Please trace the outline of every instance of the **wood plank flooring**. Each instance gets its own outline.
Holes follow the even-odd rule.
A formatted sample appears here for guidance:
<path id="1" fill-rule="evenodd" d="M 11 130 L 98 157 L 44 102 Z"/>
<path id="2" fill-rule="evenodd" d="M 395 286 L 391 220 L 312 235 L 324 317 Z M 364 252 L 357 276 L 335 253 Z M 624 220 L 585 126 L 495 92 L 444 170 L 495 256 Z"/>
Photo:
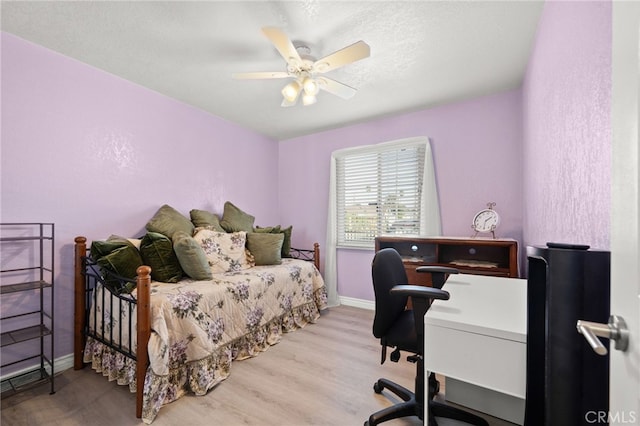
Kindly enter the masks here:
<path id="1" fill-rule="evenodd" d="M 395 396 L 386 391 L 379 395 L 373 392 L 373 383 L 380 377 L 386 377 L 412 390 L 416 365 L 406 362 L 404 356 L 397 364 L 389 361 L 380 366 L 380 343 L 371 334 L 373 311 L 345 306 L 327 309 L 318 322 L 284 336 L 281 342 L 254 358 L 232 363 L 230 377 L 202 397 L 189 395 L 163 407 L 154 422 L 153 426 L 246 425 L 300 426 L 305 425 L 362 425 L 371 413 L 399 401 Z M 143 424 L 135 415 L 135 398 L 126 387 L 116 385 L 87 367 L 81 371 L 67 370 L 56 377 L 56 393 L 50 396 L 46 385 L 2 400 L 1 422 L 3 426 L 73 425 L 122 426 Z M 391 426 L 411 426 L 424 424 L 417 417 L 393 420 L 384 424 Z M 504 426 L 512 424 L 485 415 L 492 426 Z M 442 420 L 440 426 L 459 424 L 452 421 Z"/>

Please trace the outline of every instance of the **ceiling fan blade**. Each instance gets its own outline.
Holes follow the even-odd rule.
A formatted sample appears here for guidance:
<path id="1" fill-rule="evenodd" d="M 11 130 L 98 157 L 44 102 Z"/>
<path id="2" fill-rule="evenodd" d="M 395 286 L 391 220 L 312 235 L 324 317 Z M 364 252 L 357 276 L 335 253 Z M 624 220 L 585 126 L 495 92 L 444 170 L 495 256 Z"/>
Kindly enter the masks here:
<path id="1" fill-rule="evenodd" d="M 258 72 L 238 73 L 231 74 L 234 79 L 244 80 L 245 79 L 276 79 L 290 77 L 289 73 L 282 71 L 283 72 L 277 71 L 279 72 Z"/>
<path id="2" fill-rule="evenodd" d="M 324 73 L 353 62 L 366 58 L 370 56 L 370 46 L 363 41 L 359 41 L 316 61 L 313 66 L 314 72 Z"/>
<path id="3" fill-rule="evenodd" d="M 320 89 L 321 89 L 344 99 L 349 99 L 355 95 L 356 89 L 332 79 L 324 77 L 319 77 L 315 79 L 320 83 L 319 85 Z"/>
<path id="4" fill-rule="evenodd" d="M 288 63 L 293 62 L 296 66 L 301 63 L 301 59 L 295 47 L 287 35 L 278 28 L 274 27 L 265 27 L 261 29 L 263 33 L 269 39 L 286 61 Z"/>

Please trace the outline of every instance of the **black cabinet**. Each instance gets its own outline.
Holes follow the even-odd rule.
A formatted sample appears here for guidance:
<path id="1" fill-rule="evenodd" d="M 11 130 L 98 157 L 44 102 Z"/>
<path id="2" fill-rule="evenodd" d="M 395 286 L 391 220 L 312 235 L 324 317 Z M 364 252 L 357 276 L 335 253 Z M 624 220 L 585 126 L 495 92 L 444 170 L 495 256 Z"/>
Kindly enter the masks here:
<path id="1" fill-rule="evenodd" d="M 527 247 L 528 268 L 527 379 L 525 426 L 582 425 L 589 424 L 588 412 L 608 412 L 609 400 L 609 356 L 597 355 L 581 334 L 577 333 L 576 324 L 580 319 L 606 324 L 609 318 L 610 306 L 610 251 L 589 250 L 586 246 L 557 245 L 551 244 L 546 247 Z M 610 344 L 606 339 L 601 342 L 608 349 Z"/>

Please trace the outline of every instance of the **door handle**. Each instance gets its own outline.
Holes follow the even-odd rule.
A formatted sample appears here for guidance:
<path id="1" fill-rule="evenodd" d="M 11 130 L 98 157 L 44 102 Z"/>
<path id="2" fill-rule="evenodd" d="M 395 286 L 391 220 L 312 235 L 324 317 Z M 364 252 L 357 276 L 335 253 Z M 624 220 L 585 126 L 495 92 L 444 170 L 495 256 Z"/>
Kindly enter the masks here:
<path id="1" fill-rule="evenodd" d="M 623 318 L 615 315 L 611 315 L 607 324 L 598 323 L 582 320 L 578 320 L 576 326 L 578 332 L 584 336 L 587 341 L 596 353 L 603 356 L 607 354 L 607 350 L 596 336 L 607 338 L 615 341 L 615 349 L 625 352 L 628 348 L 629 332 L 626 323 Z"/>

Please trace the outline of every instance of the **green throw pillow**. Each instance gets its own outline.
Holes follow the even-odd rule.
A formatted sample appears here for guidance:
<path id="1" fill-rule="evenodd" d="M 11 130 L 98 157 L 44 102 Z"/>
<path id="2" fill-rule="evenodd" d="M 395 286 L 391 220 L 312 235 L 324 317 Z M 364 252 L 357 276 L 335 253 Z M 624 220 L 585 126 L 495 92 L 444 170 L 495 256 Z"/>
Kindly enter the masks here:
<path id="1" fill-rule="evenodd" d="M 274 265 L 281 264 L 281 252 L 284 239 L 284 233 L 247 233 L 247 248 L 254 257 L 256 265 Z"/>
<path id="2" fill-rule="evenodd" d="M 96 262 L 100 257 L 105 256 L 117 249 L 123 247 L 131 246 L 135 248 L 135 246 L 126 239 L 122 237 L 111 236 L 106 240 L 101 240 L 93 241 L 91 245 L 91 256 Z"/>
<path id="3" fill-rule="evenodd" d="M 207 227 L 210 229 L 220 232 L 226 232 L 220 225 L 220 218 L 216 215 L 207 211 L 195 209 L 190 210 L 190 217 L 193 224 L 196 228 L 201 227 Z"/>
<path id="4" fill-rule="evenodd" d="M 265 227 L 261 227 L 259 226 L 255 227 L 253 232 L 258 233 L 281 233 L 281 229 L 280 224 L 276 226 Z"/>
<path id="5" fill-rule="evenodd" d="M 228 201 L 224 205 L 224 209 L 222 218 L 220 222 L 221 227 L 227 232 L 239 232 L 243 231 L 249 233 L 253 232 L 253 226 L 255 221 L 255 217 L 243 211 Z"/>
<path id="6" fill-rule="evenodd" d="M 284 235 L 284 239 L 282 247 L 282 257 L 286 258 L 290 257 L 291 243 L 292 230 L 292 226 L 287 227 L 289 228 L 282 228 L 281 231 Z"/>
<path id="7" fill-rule="evenodd" d="M 162 234 L 153 232 L 148 232 L 142 239 L 140 247 L 140 252 L 143 262 L 151 268 L 151 276 L 153 280 L 170 283 L 178 282 L 182 277 L 183 273 L 178 259 L 174 251 L 172 241 L 166 236 Z"/>
<path id="8" fill-rule="evenodd" d="M 291 257 L 290 256 L 291 245 L 292 225 L 287 228 L 283 228 L 279 225 L 276 226 L 264 227 L 257 226 L 254 230 L 255 233 L 268 233 L 277 234 L 279 233 L 284 234 L 284 240 L 282 245 L 281 256 L 283 258 Z"/>
<path id="9" fill-rule="evenodd" d="M 183 231 L 179 231 L 174 234 L 173 241 L 173 247 L 182 269 L 186 275 L 195 280 L 211 280 L 213 277 L 204 250 L 196 240 L 189 234 Z"/>
<path id="10" fill-rule="evenodd" d="M 163 205 L 149 221 L 146 225 L 147 231 L 163 234 L 171 239 L 176 231 L 184 231 L 190 235 L 193 233 L 194 227 L 193 223 L 186 217 L 169 205 Z"/>
<path id="11" fill-rule="evenodd" d="M 144 265 L 138 249 L 126 239 L 110 239 L 106 241 L 93 241 L 91 247 L 91 255 L 93 259 L 102 269 L 128 279 L 135 279 L 137 275 L 136 271 L 138 267 Z M 105 285 L 112 291 L 116 293 L 130 293 L 135 287 L 135 283 L 127 282 L 123 282 L 105 273 Z"/>

